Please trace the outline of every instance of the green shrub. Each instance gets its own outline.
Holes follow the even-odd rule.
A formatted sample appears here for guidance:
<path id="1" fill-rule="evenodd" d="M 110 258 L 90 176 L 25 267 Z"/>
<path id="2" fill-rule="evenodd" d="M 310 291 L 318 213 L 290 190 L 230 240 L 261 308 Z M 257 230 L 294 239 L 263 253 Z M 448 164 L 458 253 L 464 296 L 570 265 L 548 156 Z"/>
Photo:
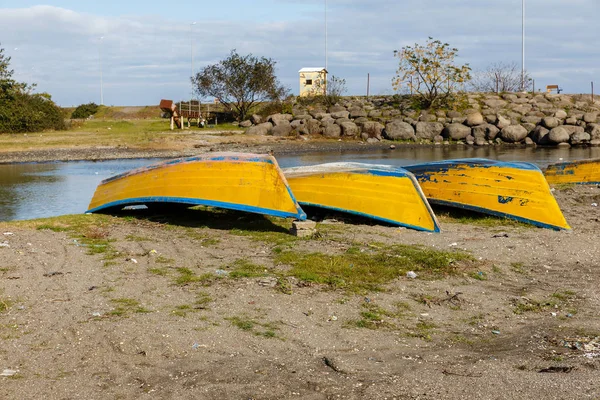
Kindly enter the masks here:
<path id="1" fill-rule="evenodd" d="M 45 93 L 39 94 L 34 94 L 18 91 L 10 94 L 10 96 L 0 96 L 0 133 L 12 133 L 37 132 L 47 130 L 63 130 L 66 128 L 61 109 L 52 101 L 49 95 Z"/>
<path id="2" fill-rule="evenodd" d="M 92 102 L 93 103 L 83 104 L 78 106 L 73 112 L 71 116 L 72 119 L 86 119 L 95 114 L 98 112 L 99 106 L 96 104 Z"/>

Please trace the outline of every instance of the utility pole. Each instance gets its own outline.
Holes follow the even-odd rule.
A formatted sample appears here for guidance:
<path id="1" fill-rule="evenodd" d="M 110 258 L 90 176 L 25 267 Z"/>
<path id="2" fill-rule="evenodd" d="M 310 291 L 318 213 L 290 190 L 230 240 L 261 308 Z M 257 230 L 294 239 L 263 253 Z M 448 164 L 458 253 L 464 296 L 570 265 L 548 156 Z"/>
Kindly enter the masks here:
<path id="1" fill-rule="evenodd" d="M 522 65 L 521 84 L 521 88 L 524 93 L 525 89 L 525 0 L 522 0 Z"/>

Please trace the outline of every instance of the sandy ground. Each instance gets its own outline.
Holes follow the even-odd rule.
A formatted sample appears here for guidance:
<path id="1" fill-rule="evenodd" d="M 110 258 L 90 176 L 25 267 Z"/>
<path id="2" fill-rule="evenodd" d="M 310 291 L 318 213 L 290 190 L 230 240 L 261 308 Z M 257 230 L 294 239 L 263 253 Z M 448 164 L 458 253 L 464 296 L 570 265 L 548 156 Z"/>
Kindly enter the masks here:
<path id="1" fill-rule="evenodd" d="M 367 223 L 362 220 L 328 220 L 318 225 L 316 237 L 296 240 L 285 231 L 288 221 L 265 222 L 260 216 L 202 211 L 179 214 L 124 216 L 82 216 L 75 220 L 91 221 L 83 234 L 105 242 L 86 242 L 66 217 L 30 222 L 0 223 L 0 374 L 0 398 L 5 399 L 512 399 L 600 399 L 600 332 L 599 217 L 600 189 L 594 186 L 557 189 L 555 194 L 573 231 L 555 231 L 501 222 L 463 222 L 452 216 L 441 218 L 442 233 L 432 234 Z M 433 279 L 420 271 L 416 280 L 403 274 L 376 290 L 358 292 L 311 283 L 285 275 L 290 266 L 277 261 L 281 252 L 343 254 L 352 248 L 365 255 L 400 243 L 453 252 L 466 250 L 474 260 L 457 266 L 457 273 Z M 241 263 L 264 266 L 265 276 L 237 277 L 232 274 Z"/>

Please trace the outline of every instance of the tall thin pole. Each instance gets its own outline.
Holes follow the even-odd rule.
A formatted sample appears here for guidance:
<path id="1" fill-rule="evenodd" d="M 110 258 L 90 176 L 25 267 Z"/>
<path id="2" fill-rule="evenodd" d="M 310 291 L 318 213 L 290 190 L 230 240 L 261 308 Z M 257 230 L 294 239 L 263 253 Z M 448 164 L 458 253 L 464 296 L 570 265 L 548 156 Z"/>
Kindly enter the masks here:
<path id="1" fill-rule="evenodd" d="M 195 22 L 194 22 L 190 24 L 190 35 L 191 55 L 191 77 L 190 75 L 191 83 L 191 98 L 193 98 L 193 82 L 192 80 L 194 73 L 193 74 L 194 66 L 193 68 L 194 62 L 193 37 L 193 25 L 197 24 Z"/>
<path id="2" fill-rule="evenodd" d="M 325 0 L 325 68 L 327 71 L 328 67 L 328 37 L 327 18 L 327 0 Z"/>
<path id="3" fill-rule="evenodd" d="M 522 91 L 525 91 L 525 0 L 522 0 L 522 66 L 521 87 Z"/>
<path id="4" fill-rule="evenodd" d="M 100 75 L 100 83 L 101 105 L 104 105 L 103 96 L 103 82 L 102 63 L 102 41 L 104 37 L 102 36 L 100 37 L 99 50 L 99 55 Z"/>

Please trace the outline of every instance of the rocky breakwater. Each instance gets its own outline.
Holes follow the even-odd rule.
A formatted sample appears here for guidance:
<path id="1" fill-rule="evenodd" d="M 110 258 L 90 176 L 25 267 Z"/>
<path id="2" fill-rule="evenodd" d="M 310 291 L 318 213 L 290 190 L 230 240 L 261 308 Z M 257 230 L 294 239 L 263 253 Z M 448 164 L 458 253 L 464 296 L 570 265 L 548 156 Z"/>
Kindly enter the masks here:
<path id="1" fill-rule="evenodd" d="M 508 143 L 556 146 L 587 145 L 600 145 L 600 101 L 592 102 L 590 96 L 579 95 L 514 93 L 498 95 L 470 93 L 454 106 L 455 110 L 416 110 L 410 106 L 413 102 L 410 96 L 390 96 L 366 98 L 344 98 L 343 102 L 327 107 L 317 104 L 294 105 L 292 114 L 273 114 L 264 119 L 255 114 L 248 120 L 239 124 L 247 129 L 246 134 L 257 135 L 292 136 L 319 135 L 329 138 L 355 138 L 370 142 L 376 142 L 384 139 L 424 143 L 464 143 L 477 146 Z"/>

